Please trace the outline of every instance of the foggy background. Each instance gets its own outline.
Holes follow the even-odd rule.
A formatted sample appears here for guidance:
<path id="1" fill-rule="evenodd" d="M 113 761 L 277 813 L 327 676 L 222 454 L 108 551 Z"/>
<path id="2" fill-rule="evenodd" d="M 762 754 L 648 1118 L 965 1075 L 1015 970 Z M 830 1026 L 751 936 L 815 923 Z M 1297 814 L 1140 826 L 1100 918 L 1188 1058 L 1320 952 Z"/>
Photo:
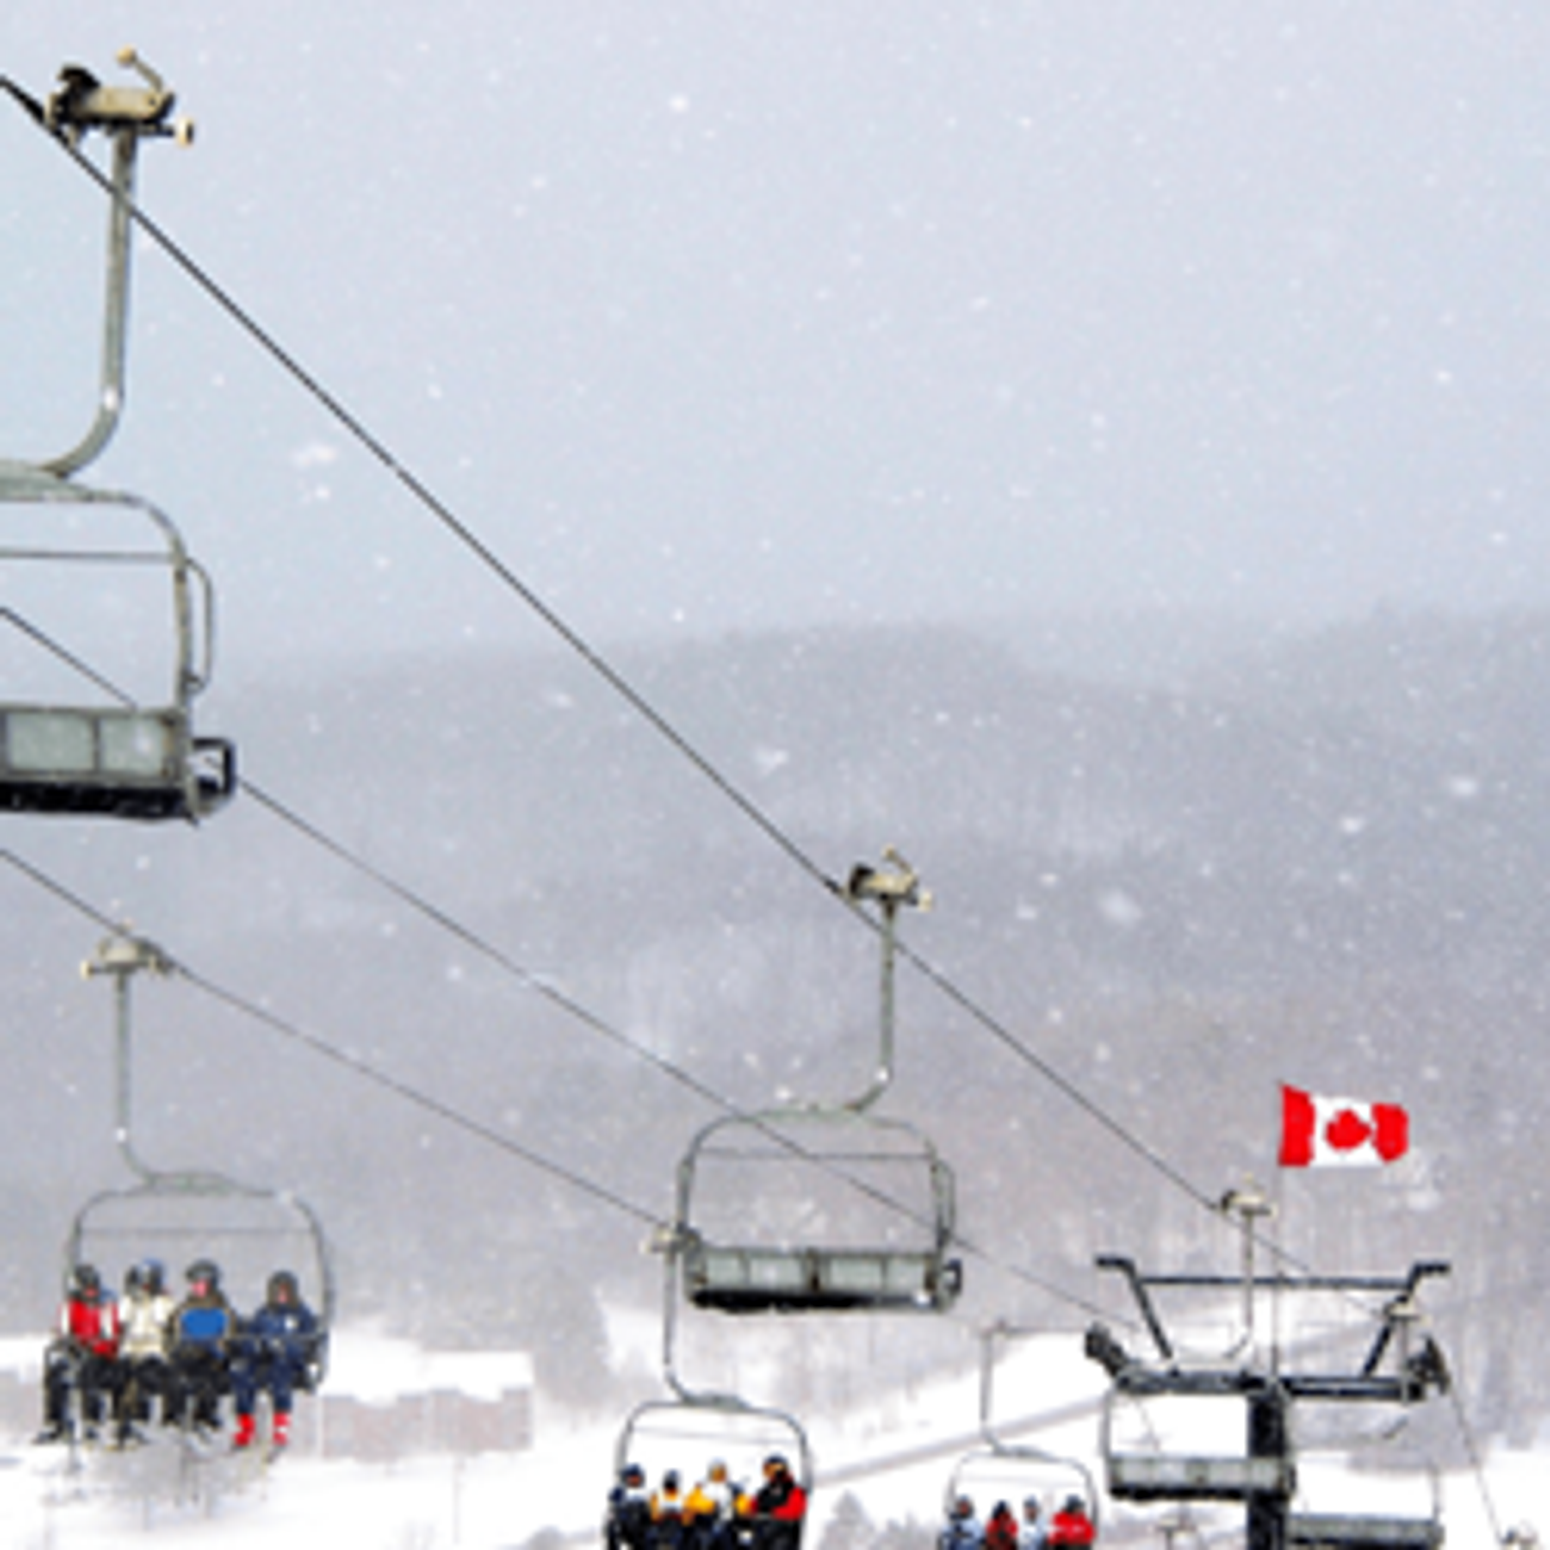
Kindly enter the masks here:
<path id="1" fill-rule="evenodd" d="M 1157 605 L 1234 609 L 1289 623 L 1416 601 L 1472 609 L 1544 599 L 1545 375 L 1546 16 L 1533 7 L 1427 8 L 1397 4 L 917 4 L 520 5 L 98 4 L 77 12 L 16 0 L 0 23 L 6 73 L 41 96 L 67 59 L 118 79 L 113 50 L 130 42 L 165 75 L 201 131 L 193 151 L 151 146 L 139 185 L 148 210 L 249 310 L 583 633 L 617 635 Z M 155 493 L 221 581 L 232 675 L 286 652 L 524 633 L 528 622 L 162 257 L 145 251 L 138 271 L 128 424 L 98 475 Z M 4 412 L 8 456 L 53 451 L 85 422 L 94 380 L 101 196 L 14 110 L 6 115 Z"/>
<path id="2" fill-rule="evenodd" d="M 72 12 L 19 0 L 0 19 L 3 71 L 41 96 L 66 60 L 118 79 L 112 51 L 133 42 L 201 126 L 195 148 L 144 147 L 139 192 L 158 223 L 720 772 L 835 877 L 897 842 L 940 900 L 904 928 L 927 960 L 1204 1191 L 1273 1171 L 1276 1082 L 1409 1103 L 1417 1154 L 1394 1174 L 1295 1181 L 1281 1230 L 1329 1269 L 1401 1269 L 1412 1257 L 1456 1256 L 1443 1313 L 1477 1421 L 1531 1430 L 1543 1385 L 1510 1335 L 1543 1311 L 1544 1200 L 1531 1145 L 1544 1000 L 1546 526 L 1542 523 L 1547 16 L 1374 4 L 934 6 L 784 5 L 98 5 Z M 165 258 L 137 244 L 127 422 L 87 482 L 137 490 L 169 510 L 219 588 L 219 655 L 200 728 L 234 737 L 248 779 L 644 1049 L 668 1057 L 738 1105 L 854 1091 L 872 1056 L 876 944 Z M 68 1215 L 113 1173 L 109 996 L 74 973 L 103 931 L 69 895 L 140 929 L 216 981 L 663 1217 L 677 1157 L 710 1108 L 243 795 L 200 830 L 6 818 L 5 845 L 65 891 L 4 871 L 6 1319 L 23 1329 L 45 1321 Z M 143 986 L 139 1106 L 148 1156 L 302 1188 L 337 1238 L 344 1311 L 445 1340 L 532 1340 L 545 1382 L 610 1402 L 651 1375 L 610 1370 L 603 1305 L 653 1308 L 659 1273 L 639 1222 L 321 1061 L 304 1046 L 174 981 Z M 971 1357 L 961 1324 L 1003 1315 L 1083 1327 L 1096 1251 L 1230 1265 L 1225 1230 L 918 977 L 901 983 L 901 1077 L 886 1106 L 924 1126 L 959 1171 L 964 1234 L 1055 1289 L 974 1267 L 959 1321 L 868 1331 L 869 1372 Z M 92 412 L 104 213 L 100 193 L 19 113 L 2 104 L 0 455 L 46 458 L 76 441 Z M 839 1402 L 858 1336 L 825 1333 L 803 1348 L 805 1402 Z M 124 622 L 93 592 L 71 638 L 89 661 L 115 663 Z M 732 1364 L 748 1328 L 693 1337 Z"/>

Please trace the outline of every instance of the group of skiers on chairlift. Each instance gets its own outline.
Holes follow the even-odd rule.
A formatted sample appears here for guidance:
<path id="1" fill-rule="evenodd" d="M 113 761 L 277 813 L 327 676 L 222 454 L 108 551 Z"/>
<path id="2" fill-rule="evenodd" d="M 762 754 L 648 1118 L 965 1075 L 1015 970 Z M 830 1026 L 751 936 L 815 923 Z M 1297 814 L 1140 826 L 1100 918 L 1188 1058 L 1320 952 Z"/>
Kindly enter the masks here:
<path id="1" fill-rule="evenodd" d="M 269 1276 L 264 1303 L 248 1318 L 239 1317 L 221 1289 L 221 1269 L 210 1259 L 197 1259 L 186 1269 L 187 1291 L 176 1303 L 165 1287 L 163 1265 L 147 1258 L 127 1270 L 122 1300 L 105 1289 L 94 1266 L 76 1264 L 44 1360 L 44 1424 L 39 1443 L 71 1438 L 70 1397 L 77 1395 L 79 1435 L 92 1441 L 109 1420 L 118 1446 L 144 1440 L 154 1404 L 159 1399 L 162 1423 L 209 1436 L 219 1432 L 221 1397 L 230 1392 L 236 1413 L 232 1447 L 245 1450 L 257 1441 L 257 1399 L 261 1392 L 270 1396 L 270 1445 L 277 1449 L 287 1444 L 294 1394 L 316 1387 L 325 1336 L 320 1321 L 302 1299 L 296 1275 L 284 1269 Z"/>
<path id="2" fill-rule="evenodd" d="M 1087 1547 L 1095 1543 L 1095 1527 L 1080 1496 L 1066 1495 L 1059 1509 L 1047 1519 L 1037 1495 L 1025 1498 L 1021 1522 L 1005 1500 L 996 1502 L 989 1517 L 981 1525 L 972 1498 L 961 1493 L 951 1502 L 946 1523 L 938 1537 L 938 1550 L 1058 1550 L 1062 1547 Z"/>
<path id="3" fill-rule="evenodd" d="M 677 1470 L 666 1471 L 657 1490 L 648 1489 L 645 1471 L 637 1464 L 626 1465 L 610 1492 L 604 1538 L 606 1550 L 799 1550 L 807 1503 L 806 1492 L 782 1454 L 766 1456 L 762 1466 L 763 1482 L 753 1490 L 732 1481 L 724 1461 L 711 1461 L 704 1479 L 686 1491 Z"/>

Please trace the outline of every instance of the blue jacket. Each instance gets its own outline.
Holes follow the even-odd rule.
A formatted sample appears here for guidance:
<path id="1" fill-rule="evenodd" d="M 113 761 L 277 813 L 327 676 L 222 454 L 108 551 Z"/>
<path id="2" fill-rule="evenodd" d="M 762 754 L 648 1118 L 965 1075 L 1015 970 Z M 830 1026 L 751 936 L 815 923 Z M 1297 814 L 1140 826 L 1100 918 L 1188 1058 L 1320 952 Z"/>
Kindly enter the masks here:
<path id="1" fill-rule="evenodd" d="M 174 1310 L 171 1321 L 170 1344 L 175 1354 L 179 1348 L 203 1349 L 223 1354 L 235 1331 L 235 1315 L 223 1298 L 188 1299 Z"/>
<path id="2" fill-rule="evenodd" d="M 303 1302 L 282 1303 L 266 1303 L 244 1322 L 242 1329 L 242 1346 L 248 1354 L 289 1361 L 301 1365 L 314 1359 L 319 1341 L 320 1324 L 316 1316 Z"/>

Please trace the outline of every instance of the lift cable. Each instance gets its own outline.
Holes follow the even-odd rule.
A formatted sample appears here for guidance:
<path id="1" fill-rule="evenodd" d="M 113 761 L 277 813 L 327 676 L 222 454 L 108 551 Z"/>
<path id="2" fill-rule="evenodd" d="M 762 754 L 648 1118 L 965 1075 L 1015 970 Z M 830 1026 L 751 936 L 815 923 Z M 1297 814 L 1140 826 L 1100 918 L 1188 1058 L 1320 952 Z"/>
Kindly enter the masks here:
<path id="1" fill-rule="evenodd" d="M 83 660 L 9 606 L 0 606 L 0 620 L 31 640 L 67 667 L 127 707 L 136 708 L 135 701 Z"/>
<path id="2" fill-rule="evenodd" d="M 661 1224 L 661 1215 L 638 1207 L 455 1108 L 240 995 L 220 986 L 169 954 L 168 963 L 181 977 L 229 1007 L 257 1018 L 269 1028 L 507 1152 L 621 1210 L 656 1230 Z M 574 1018 L 729 1114 L 758 1124 L 759 1115 L 748 1115 L 686 1071 L 631 1040 L 562 991 L 513 962 L 506 954 L 429 902 L 362 861 L 276 801 L 244 783 L 244 790 L 280 818 L 385 888 Z M 958 1248 L 994 1269 L 1090 1316 L 1104 1316 L 1105 1309 L 1021 1267 L 1000 1259 L 965 1237 L 954 1235 Z M 125 928 L 117 920 L 9 849 L 0 852 L 19 872 L 103 928 L 116 934 Z M 791 1139 L 775 1135 L 776 1142 L 868 1196 L 877 1203 L 918 1221 L 916 1213 L 875 1185 L 851 1175 L 824 1158 L 812 1156 Z"/>
<path id="3" fill-rule="evenodd" d="M 526 968 L 440 906 L 394 878 L 323 831 L 293 809 L 244 778 L 242 790 L 283 823 L 451 935 L 594 1032 L 648 1064 L 730 1116 L 758 1121 L 680 1066 L 624 1034 L 548 980 Z M 1096 1122 L 1213 1215 L 1220 1215 L 1220 1202 L 1207 1196 L 1163 1157 L 1119 1123 L 1071 1081 L 1026 1046 L 1000 1022 L 978 1007 L 953 981 L 896 938 L 895 952 L 909 959 L 926 978 Z M 1019 1267 L 1009 1265 L 969 1239 L 955 1233 L 955 1240 L 964 1251 L 1088 1314 L 1106 1316 L 1108 1311 Z M 823 1165 L 872 1198 L 911 1217 L 909 1209 L 866 1182 Z M 1311 1268 L 1282 1247 L 1255 1236 L 1286 1264 L 1305 1271 Z M 797 1155 L 803 1150 L 788 1138 L 772 1137 Z"/>
<path id="4" fill-rule="evenodd" d="M 167 968 L 222 1004 L 261 1023 L 273 1031 L 457 1128 L 515 1157 L 650 1227 L 656 1225 L 658 1215 L 515 1140 L 511 1136 L 473 1117 L 411 1083 L 394 1076 L 360 1056 L 348 1052 L 244 996 L 220 986 L 185 963 L 164 953 Z M 75 911 L 115 934 L 123 932 L 123 924 L 8 848 L 0 853 L 14 868 Z"/>
<path id="5" fill-rule="evenodd" d="M 795 864 L 820 883 L 830 883 L 824 871 L 704 755 L 638 689 L 550 605 L 352 410 L 245 308 L 133 198 L 128 211 L 133 222 L 222 312 L 332 417 L 368 453 L 570 649 Z M 119 197 L 110 179 L 77 146 L 53 134 L 62 150 L 111 200 Z"/>
<path id="6" fill-rule="evenodd" d="M 223 312 L 311 396 L 426 509 L 659 734 L 797 866 L 836 895 L 869 929 L 879 929 L 869 916 L 841 894 L 832 879 L 787 833 L 689 741 L 635 686 L 526 583 L 355 414 L 226 291 L 133 200 L 130 218 Z M 1048 1081 L 1099 1126 L 1203 1208 L 1216 1214 L 1218 1203 L 1024 1043 L 943 972 L 903 943 L 898 954 L 974 1021 Z M 183 975 L 217 997 L 430 1110 L 631 1213 L 653 1220 L 650 1215 L 416 1090 L 182 968 Z M 110 198 L 118 197 L 107 177 L 75 146 L 39 124 Z M 2 76 L 0 86 L 30 111 L 30 99 Z M 1277 1242 L 1259 1239 L 1281 1261 L 1296 1263 Z M 41 875 L 7 851 L 8 859 L 42 881 Z M 452 919 L 434 911 L 444 925 L 465 935 Z M 520 970 L 527 982 L 548 993 L 542 982 Z"/>
<path id="7" fill-rule="evenodd" d="M 1458 1386 L 1455 1382 L 1449 1385 L 1448 1393 L 1456 1424 L 1463 1442 L 1466 1458 L 1490 1526 L 1493 1544 L 1505 1544 L 1505 1540 L 1497 1507 L 1485 1467 L 1484 1455 L 1466 1411 Z"/>
<path id="8" fill-rule="evenodd" d="M 133 222 L 199 290 L 355 439 L 360 445 L 633 710 L 803 872 L 820 884 L 871 931 L 881 930 L 877 923 L 845 893 L 813 858 L 700 750 L 638 689 L 527 583 L 356 414 L 266 328 L 132 198 L 128 212 Z M 1017 1038 L 1001 1021 L 905 943 L 898 953 L 954 1004 L 1049 1082 L 1110 1135 L 1204 1209 L 1216 1215 L 1219 1203 Z M 71 159 L 111 200 L 119 197 L 109 178 L 75 145 L 41 126 Z M 1278 1243 L 1262 1238 L 1262 1247 L 1286 1263 L 1297 1264 Z"/>
<path id="9" fill-rule="evenodd" d="M 1107 1133 L 1207 1211 L 1219 1215 L 1219 1199 L 1204 1192 L 1156 1150 L 1131 1131 L 1068 1078 L 1016 1036 L 999 1018 L 985 1009 L 943 972 L 904 942 L 900 942 L 897 949 L 900 957 L 908 962 L 948 1000 L 1036 1072 Z M 1296 1264 L 1283 1248 L 1267 1242 L 1280 1259 Z"/>
<path id="10" fill-rule="evenodd" d="M 618 669 L 538 594 L 350 408 L 288 350 L 136 201 L 129 211 L 134 222 L 201 291 L 290 376 L 426 509 L 654 730 L 800 869 L 821 884 L 870 929 L 878 929 L 873 919 L 842 894 L 831 877 L 787 832 L 713 763 Z M 900 954 L 954 1003 L 1047 1079 L 1095 1121 L 1202 1206 L 1215 1212 L 1216 1202 L 1023 1044 L 943 973 L 904 945 Z M 110 181 L 78 148 L 61 140 L 62 150 L 111 198 L 117 197 Z"/>
<path id="11" fill-rule="evenodd" d="M 244 777 L 241 786 L 250 799 L 312 843 L 486 959 L 593 1032 L 645 1062 L 727 1115 L 750 1123 L 781 1148 L 812 1163 L 874 1201 L 924 1227 L 932 1224 L 874 1184 L 848 1173 L 775 1130 L 767 1118 L 747 1112 L 672 1061 L 623 1034 L 543 976 L 534 973 L 433 901 L 402 883 L 319 828 L 287 804 Z M 102 692 L 129 708 L 136 705 L 132 696 L 48 634 L 7 607 L 0 614 L 62 662 L 89 678 Z M 961 1249 L 993 1267 L 1093 1316 L 1104 1312 L 1098 1306 L 1043 1279 L 1032 1272 L 999 1259 L 960 1233 L 953 1238 Z"/>

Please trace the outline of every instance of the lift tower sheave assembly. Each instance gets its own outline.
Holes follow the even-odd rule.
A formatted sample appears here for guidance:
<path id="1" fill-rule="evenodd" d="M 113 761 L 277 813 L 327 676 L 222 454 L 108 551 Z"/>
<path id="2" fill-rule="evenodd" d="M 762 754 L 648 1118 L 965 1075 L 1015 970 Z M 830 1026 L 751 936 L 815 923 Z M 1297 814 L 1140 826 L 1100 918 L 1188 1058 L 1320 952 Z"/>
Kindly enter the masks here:
<path id="1" fill-rule="evenodd" d="M 57 90 L 41 103 L 6 82 L 9 94 L 38 125 L 83 161 L 82 141 L 97 132 L 112 141 L 111 173 L 97 176 L 110 193 L 99 389 L 93 417 L 81 439 L 60 454 L 38 459 L 0 459 L 0 576 L 4 579 L 0 626 L 25 658 L 27 676 L 53 674 L 83 688 L 67 695 L 19 693 L 10 673 L 0 696 L 0 811 L 194 821 L 225 805 L 236 789 L 235 748 L 225 739 L 193 734 L 192 703 L 209 681 L 214 639 L 214 590 L 169 517 L 149 501 L 131 494 L 88 487 L 75 479 L 105 449 L 117 429 L 125 399 L 129 273 L 136 159 L 141 141 L 160 137 L 190 143 L 192 126 L 172 118 L 173 93 L 131 49 L 118 60 L 138 76 L 138 84 L 107 86 L 79 66 L 64 67 Z M 76 596 L 78 607 L 63 612 L 64 631 L 92 616 L 102 584 L 125 582 L 139 604 L 139 577 L 156 576 L 155 609 L 167 608 L 171 622 L 153 623 L 148 634 L 165 640 L 171 692 L 150 702 L 118 685 L 119 661 L 93 661 L 33 613 L 32 600 L 52 592 Z M 89 530 L 97 541 L 81 541 L 80 531 Z"/>

